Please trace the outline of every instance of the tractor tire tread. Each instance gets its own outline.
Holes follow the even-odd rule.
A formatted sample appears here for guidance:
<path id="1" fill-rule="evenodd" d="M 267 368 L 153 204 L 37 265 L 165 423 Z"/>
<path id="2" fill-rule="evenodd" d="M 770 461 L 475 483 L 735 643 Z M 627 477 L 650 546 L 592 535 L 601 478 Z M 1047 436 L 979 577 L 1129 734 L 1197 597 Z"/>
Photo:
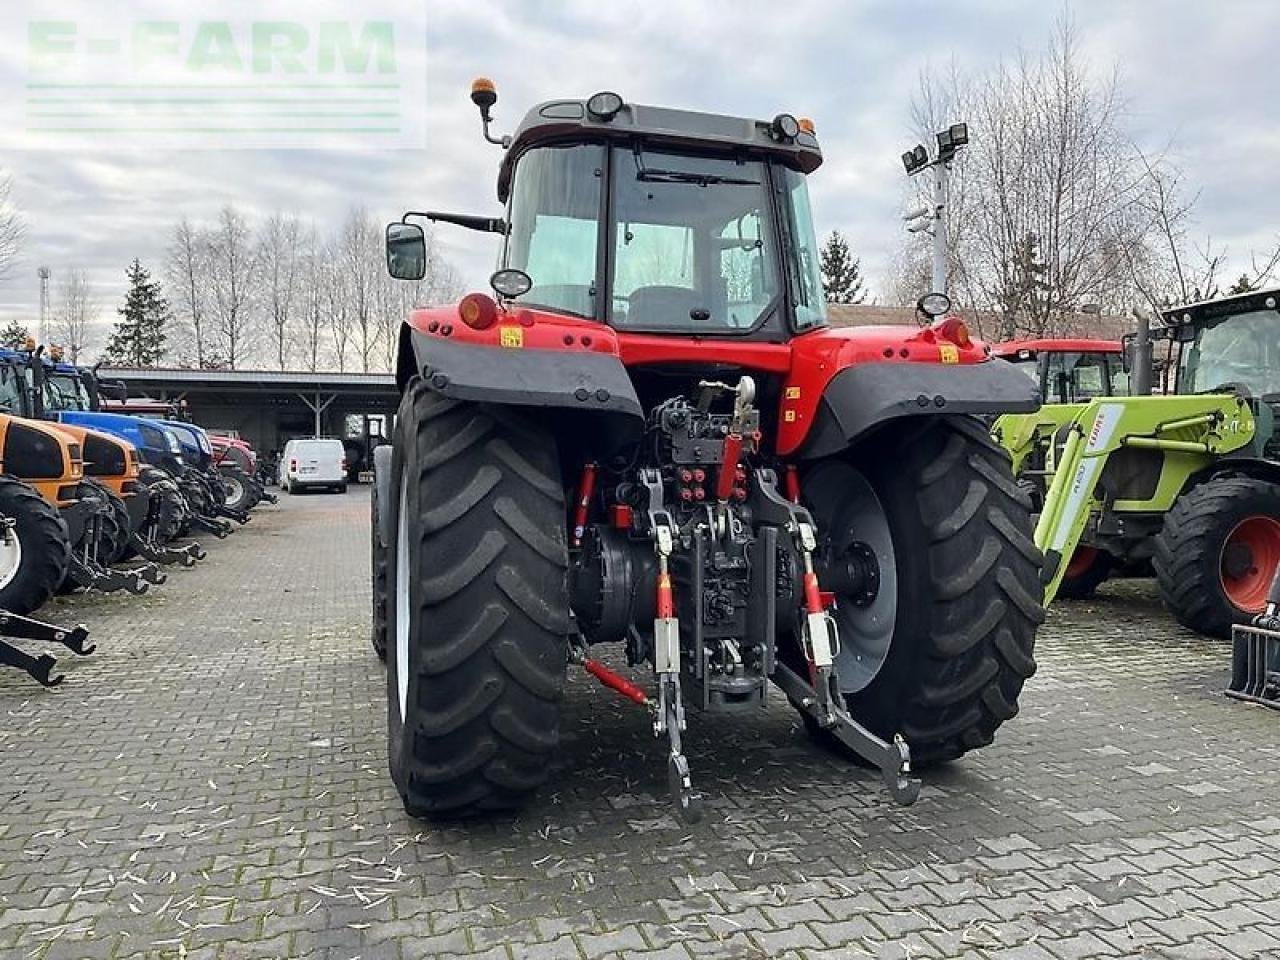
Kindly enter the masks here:
<path id="1" fill-rule="evenodd" d="M 17 479 L 0 475 L 0 514 L 16 520 L 16 531 L 23 549 L 23 556 L 18 573 L 7 585 L 0 589 L 0 608 L 19 615 L 29 614 L 45 604 L 65 580 L 71 557 L 71 548 L 66 524 L 56 509 L 33 488 Z"/>
<path id="2" fill-rule="evenodd" d="M 415 483 L 418 516 L 406 519 L 412 567 L 423 571 L 420 584 L 410 594 L 418 622 L 410 633 L 410 691 L 399 751 L 393 736 L 392 773 L 408 812 L 430 819 L 467 817 L 516 807 L 544 780 L 559 744 L 559 708 L 568 656 L 568 564 L 564 490 L 559 480 L 559 462 L 552 437 L 535 419 L 522 411 L 442 398 L 418 378 L 407 386 L 401 405 L 401 444 L 417 447 L 396 452 L 402 474 L 392 484 Z M 399 720 L 394 668 L 388 672 L 389 711 Z"/>
<path id="3" fill-rule="evenodd" d="M 995 444 L 981 423 L 969 417 L 938 418 L 933 428 L 944 433 L 940 454 L 929 460 L 927 434 L 907 448 L 908 469 L 917 472 L 916 496 L 919 513 L 928 533 L 930 555 L 926 567 L 933 582 L 929 637 L 903 717 L 902 730 L 911 746 L 913 762 L 922 767 L 949 761 L 991 742 L 998 727 L 1016 712 L 1016 702 L 1026 680 L 1035 673 L 1034 644 L 1036 627 L 1044 620 L 1039 573 L 1042 556 L 1032 540 L 1029 503 L 1011 475 L 1009 456 Z M 929 524 L 940 511 L 946 519 Z"/>
<path id="4" fill-rule="evenodd" d="M 1231 532 L 1223 526 L 1240 503 L 1255 500 L 1270 501 L 1280 517 L 1280 484 L 1246 476 L 1226 476 L 1211 479 L 1181 494 L 1166 514 L 1160 532 L 1156 535 L 1152 562 L 1164 604 L 1182 625 L 1198 633 L 1223 638 L 1230 637 L 1232 624 L 1250 619 L 1233 606 L 1222 589 L 1220 560 L 1224 537 Z"/>

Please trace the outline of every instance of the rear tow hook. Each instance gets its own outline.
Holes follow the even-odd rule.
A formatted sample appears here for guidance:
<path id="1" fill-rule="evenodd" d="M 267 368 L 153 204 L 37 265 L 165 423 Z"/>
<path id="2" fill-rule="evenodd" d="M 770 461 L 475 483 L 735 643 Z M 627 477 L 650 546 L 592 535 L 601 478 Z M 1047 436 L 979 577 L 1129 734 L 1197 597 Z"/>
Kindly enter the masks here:
<path id="1" fill-rule="evenodd" d="M 845 746 L 878 768 L 891 798 L 901 806 L 912 805 L 920 795 L 921 781 L 912 775 L 909 746 L 900 734 L 895 734 L 892 742 L 887 742 L 854 720 L 842 706 L 828 700 L 825 704 L 812 687 L 786 666 L 777 664 L 772 679 L 789 698 Z"/>

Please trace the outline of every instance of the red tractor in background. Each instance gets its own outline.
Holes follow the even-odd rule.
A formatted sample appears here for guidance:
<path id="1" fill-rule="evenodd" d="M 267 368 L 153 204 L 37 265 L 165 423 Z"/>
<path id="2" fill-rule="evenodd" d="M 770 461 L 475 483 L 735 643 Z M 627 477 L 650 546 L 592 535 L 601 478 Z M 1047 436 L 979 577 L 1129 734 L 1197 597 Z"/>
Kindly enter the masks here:
<path id="1" fill-rule="evenodd" d="M 919 792 L 915 769 L 987 745 L 1000 725 L 1015 715 L 1041 620 L 1040 556 L 1031 539 L 1030 508 L 978 416 L 1038 408 L 1035 386 L 973 339 L 939 294 L 924 298 L 926 328 L 829 328 L 806 180 L 823 161 L 811 123 L 786 114 L 762 121 L 630 104 L 611 92 L 535 105 L 510 138 L 490 134 L 493 85 L 482 79 L 472 88 L 488 140 L 504 147 L 497 185 L 502 217 L 413 212 L 387 228 L 388 267 L 398 279 L 421 279 L 427 256 L 419 217 L 495 234 L 503 241 L 502 267 L 490 278 L 496 297 L 473 292 L 454 307 L 415 310 L 401 330 L 397 377 L 402 396 L 391 446 L 376 450 L 373 536 L 374 646 L 388 658 L 389 769 L 408 812 L 450 818 L 516 806 L 548 776 L 557 750 L 561 691 L 570 662 L 651 711 L 655 735 L 666 738 L 672 798 L 690 819 L 702 808 L 683 749 L 688 710 L 748 714 L 764 707 L 770 681 L 782 690 L 816 739 L 878 767 L 894 800 L 910 804 Z M 595 644 L 620 644 L 629 664 L 651 667 L 651 682 L 633 683 L 590 656 Z"/>
<path id="2" fill-rule="evenodd" d="M 992 355 L 1014 364 L 1039 384 L 1043 404 L 1068 404 L 1083 403 L 1100 396 L 1129 396 L 1129 376 L 1124 359 L 1122 342 L 1118 340 L 1075 338 L 1012 340 L 992 345 Z"/>

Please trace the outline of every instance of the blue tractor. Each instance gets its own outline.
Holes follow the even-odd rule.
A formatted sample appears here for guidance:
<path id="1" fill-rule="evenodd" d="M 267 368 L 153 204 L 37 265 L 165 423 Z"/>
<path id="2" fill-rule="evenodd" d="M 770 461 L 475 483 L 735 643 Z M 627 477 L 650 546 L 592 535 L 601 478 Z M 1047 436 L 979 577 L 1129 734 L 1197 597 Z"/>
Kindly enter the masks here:
<path id="1" fill-rule="evenodd" d="M 194 524 L 194 510 L 184 490 L 182 477 L 186 469 L 179 433 L 141 418 L 104 412 L 100 408 L 100 393 L 124 393 L 123 384 L 100 384 L 93 372 L 63 362 L 55 347 L 49 357 L 39 350 L 0 354 L 0 362 L 22 362 L 31 386 L 31 415 L 76 428 L 83 428 L 118 438 L 128 443 L 138 459 L 137 493 L 146 495 L 130 498 L 131 490 L 115 489 L 119 496 L 111 499 L 118 510 L 123 499 L 128 515 L 128 536 L 126 555 L 137 554 L 150 561 L 163 564 L 180 563 L 188 567 L 205 555 L 199 544 L 170 547 L 170 541 L 185 534 Z"/>

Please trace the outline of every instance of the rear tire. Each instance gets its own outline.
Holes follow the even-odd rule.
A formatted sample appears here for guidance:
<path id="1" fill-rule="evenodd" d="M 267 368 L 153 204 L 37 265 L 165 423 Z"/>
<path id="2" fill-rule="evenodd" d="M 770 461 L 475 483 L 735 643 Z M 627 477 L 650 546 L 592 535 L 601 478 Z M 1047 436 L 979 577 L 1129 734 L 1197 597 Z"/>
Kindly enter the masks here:
<path id="1" fill-rule="evenodd" d="M 15 546 L 7 548 L 0 544 L 0 558 L 4 560 L 0 574 L 0 608 L 19 615 L 29 614 L 43 605 L 51 598 L 65 578 L 70 561 L 71 551 L 66 525 L 55 508 L 29 486 L 12 478 L 0 476 L 0 515 L 15 520 L 13 532 Z"/>
<path id="2" fill-rule="evenodd" d="M 397 436 L 392 463 L 391 542 L 387 547 L 388 605 L 388 714 L 390 770 L 407 812 L 415 816 L 450 818 L 515 808 L 545 779 L 558 745 L 560 700 L 567 660 L 569 620 L 565 499 L 554 437 L 533 417 L 516 409 L 446 400 L 415 379 L 405 392 L 397 417 Z"/>
<path id="3" fill-rule="evenodd" d="M 379 659 L 385 662 L 387 658 L 387 552 L 381 541 L 379 533 L 379 503 L 376 482 L 371 488 L 371 556 L 372 608 L 372 646 Z"/>
<path id="4" fill-rule="evenodd" d="M 881 563 L 881 592 L 894 591 L 861 609 L 842 597 L 836 613 L 842 647 L 836 663 L 851 716 L 886 740 L 901 732 L 908 742 L 917 767 L 944 762 L 991 743 L 997 728 L 1016 714 L 1022 685 L 1036 670 L 1033 654 L 1036 627 L 1044 620 L 1039 572 L 1042 557 L 1032 541 L 1030 503 L 1012 478 L 1009 459 L 975 419 L 951 417 L 895 428 L 846 458 L 824 460 L 806 474 L 802 490 L 824 542 L 838 548 L 887 525 L 892 547 L 873 550 Z M 883 520 L 851 508 L 859 500 L 848 493 L 864 477 L 875 496 L 861 498 L 861 504 L 879 504 Z M 784 656 L 793 664 L 799 655 L 793 637 Z"/>
<path id="5" fill-rule="evenodd" d="M 1232 625 L 1248 623 L 1265 608 L 1266 594 L 1280 559 L 1280 485 L 1246 477 L 1222 477 L 1208 481 L 1182 494 L 1165 516 L 1161 532 L 1156 536 L 1153 563 L 1164 603 L 1182 625 L 1201 634 L 1229 639 Z"/>
<path id="6" fill-rule="evenodd" d="M 1059 585 L 1058 596 L 1065 599 L 1078 600 L 1086 600 L 1093 597 L 1097 588 L 1110 577 L 1114 564 L 1113 557 L 1106 551 L 1086 546 L 1078 546 Z"/>
<path id="7" fill-rule="evenodd" d="M 224 506 L 237 511 L 250 509 L 253 505 L 250 479 L 239 467 L 220 471 L 220 480 L 224 494 Z"/>

